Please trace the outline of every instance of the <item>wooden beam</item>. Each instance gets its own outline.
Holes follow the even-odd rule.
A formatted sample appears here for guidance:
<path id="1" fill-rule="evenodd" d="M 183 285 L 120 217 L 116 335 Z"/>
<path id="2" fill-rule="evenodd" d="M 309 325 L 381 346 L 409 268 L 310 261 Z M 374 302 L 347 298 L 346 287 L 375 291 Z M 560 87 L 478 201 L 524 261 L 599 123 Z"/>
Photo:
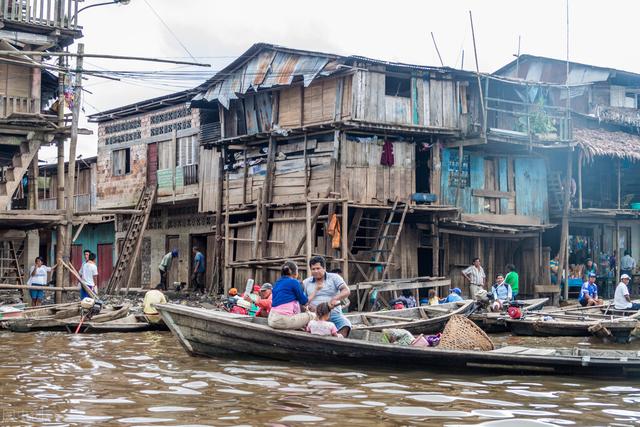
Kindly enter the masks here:
<path id="1" fill-rule="evenodd" d="M 501 215 L 481 214 L 461 214 L 462 221 L 475 222 L 498 225 L 523 226 L 537 226 L 541 225 L 541 219 L 536 217 L 510 214 Z"/>
<path id="2" fill-rule="evenodd" d="M 507 199 L 515 199 L 515 192 L 507 192 L 491 190 L 473 189 L 472 192 L 472 196 L 477 197 L 481 197 Z"/>
<path id="3" fill-rule="evenodd" d="M 577 170 L 578 178 L 578 209 L 582 210 L 583 206 L 583 196 L 582 192 L 583 188 L 582 171 L 582 166 L 584 153 L 583 153 L 582 149 L 579 150 Z"/>
<path id="4" fill-rule="evenodd" d="M 312 241 L 314 241 L 312 234 L 311 204 L 310 202 L 307 202 L 306 207 L 306 234 L 305 232 L 306 237 L 305 242 L 306 240 L 306 266 L 308 266 L 312 256 Z M 294 253 L 295 254 L 299 253 L 297 249 Z M 316 212 L 318 211 L 319 205 L 316 210 Z"/>
<path id="5" fill-rule="evenodd" d="M 49 292 L 50 291 L 74 291 L 78 292 L 80 287 L 63 287 L 41 286 L 20 285 L 6 284 L 0 284 L 0 289 L 7 289 L 30 290 L 40 290 Z"/>
<path id="6" fill-rule="evenodd" d="M 434 288 L 441 287 L 451 287 L 451 279 L 440 279 L 440 280 L 417 282 L 406 282 L 382 284 L 360 283 L 348 286 L 351 291 L 356 289 L 365 290 L 373 288 L 380 292 L 387 291 L 398 291 L 408 289 Z"/>
<path id="7" fill-rule="evenodd" d="M 343 269 L 342 267 L 343 278 L 348 281 L 349 275 L 349 256 L 348 258 L 349 250 L 348 235 L 347 231 L 348 227 L 348 202 L 342 202 L 342 223 L 341 230 L 342 228 L 341 239 L 341 253 L 343 260 Z"/>

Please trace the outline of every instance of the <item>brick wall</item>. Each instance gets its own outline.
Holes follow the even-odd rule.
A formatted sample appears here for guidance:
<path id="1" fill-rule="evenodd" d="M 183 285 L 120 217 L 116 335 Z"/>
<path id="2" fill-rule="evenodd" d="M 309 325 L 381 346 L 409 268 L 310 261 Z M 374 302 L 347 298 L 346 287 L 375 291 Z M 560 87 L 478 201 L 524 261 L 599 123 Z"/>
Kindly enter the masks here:
<path id="1" fill-rule="evenodd" d="M 179 104 L 150 112 L 100 123 L 98 129 L 97 191 L 98 208 L 103 209 L 135 206 L 139 197 L 140 193 L 146 182 L 147 168 L 147 144 L 171 139 L 172 129 L 176 127 L 179 137 L 181 134 L 197 132 L 199 124 L 199 114 L 197 109 L 186 110 L 186 104 Z M 113 176 L 113 150 L 130 148 L 130 171 L 127 175 Z"/>

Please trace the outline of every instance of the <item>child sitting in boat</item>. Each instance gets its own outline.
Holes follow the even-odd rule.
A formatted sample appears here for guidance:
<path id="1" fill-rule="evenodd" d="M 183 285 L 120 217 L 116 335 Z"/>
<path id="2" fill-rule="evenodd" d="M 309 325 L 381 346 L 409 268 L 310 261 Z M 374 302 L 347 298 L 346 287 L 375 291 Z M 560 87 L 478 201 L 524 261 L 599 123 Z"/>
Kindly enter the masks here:
<path id="1" fill-rule="evenodd" d="M 316 308 L 316 312 L 317 320 L 310 320 L 306 327 L 307 332 L 315 335 L 343 337 L 337 330 L 335 324 L 329 321 L 331 310 L 327 302 L 321 302 Z"/>

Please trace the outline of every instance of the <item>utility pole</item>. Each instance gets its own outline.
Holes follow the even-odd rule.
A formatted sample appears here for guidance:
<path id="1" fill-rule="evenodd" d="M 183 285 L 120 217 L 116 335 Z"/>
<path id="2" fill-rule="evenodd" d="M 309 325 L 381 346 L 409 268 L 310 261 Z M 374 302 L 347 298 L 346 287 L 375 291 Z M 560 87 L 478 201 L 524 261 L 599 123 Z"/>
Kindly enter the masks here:
<path id="1" fill-rule="evenodd" d="M 64 210 L 65 191 L 64 178 L 64 136 L 60 135 L 57 142 L 57 210 Z M 64 223 L 59 223 L 57 227 L 56 256 L 56 263 L 61 267 L 56 269 L 56 286 L 60 288 L 64 285 L 64 269 L 61 262 L 63 260 L 65 243 L 65 228 Z M 65 82 L 65 73 L 59 70 L 58 79 L 58 128 L 63 129 L 65 124 L 64 114 L 65 98 L 64 94 Z M 62 303 L 62 291 L 55 291 L 55 303 Z M 59 66 L 62 70 L 65 65 L 65 57 L 61 56 L 59 60 Z"/>
<path id="2" fill-rule="evenodd" d="M 69 148 L 69 159 L 67 171 L 68 175 L 66 188 L 67 202 L 66 210 L 67 230 L 65 242 L 65 254 L 70 256 L 71 252 L 71 236 L 73 236 L 73 218 L 75 210 L 75 182 L 76 160 L 76 152 L 78 136 L 79 119 L 81 108 L 82 80 L 82 75 L 84 44 L 79 42 L 77 52 L 76 67 L 74 79 L 74 87 L 72 113 L 71 136 Z"/>

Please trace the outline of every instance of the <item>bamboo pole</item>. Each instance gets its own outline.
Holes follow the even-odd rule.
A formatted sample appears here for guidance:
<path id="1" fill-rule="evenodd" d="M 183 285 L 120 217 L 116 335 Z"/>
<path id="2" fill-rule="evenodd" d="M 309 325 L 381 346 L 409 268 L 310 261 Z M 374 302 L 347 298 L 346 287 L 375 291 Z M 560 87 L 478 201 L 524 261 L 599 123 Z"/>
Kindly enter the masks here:
<path id="1" fill-rule="evenodd" d="M 4 284 L 0 284 L 0 289 L 5 289 L 28 290 L 34 290 L 51 291 L 60 292 L 79 291 L 79 287 L 64 287 L 42 286 L 22 285 Z"/>
<path id="2" fill-rule="evenodd" d="M 561 237 L 559 251 L 559 263 L 558 280 L 561 282 L 565 275 L 566 275 L 563 295 L 564 301 L 568 300 L 568 275 L 569 274 L 564 274 L 568 272 L 568 245 L 569 223 L 570 196 L 571 188 L 572 166 L 572 158 L 571 149 L 569 145 L 567 153 L 567 164 L 566 169 L 567 173 L 565 181 L 564 190 L 563 213 L 562 218 Z"/>
<path id="3" fill-rule="evenodd" d="M 584 153 L 583 153 L 582 149 L 580 149 L 578 157 L 577 174 L 578 172 L 578 209 L 582 210 L 583 208 L 583 196 L 582 192 L 583 188 L 582 171 L 582 166 Z"/>

